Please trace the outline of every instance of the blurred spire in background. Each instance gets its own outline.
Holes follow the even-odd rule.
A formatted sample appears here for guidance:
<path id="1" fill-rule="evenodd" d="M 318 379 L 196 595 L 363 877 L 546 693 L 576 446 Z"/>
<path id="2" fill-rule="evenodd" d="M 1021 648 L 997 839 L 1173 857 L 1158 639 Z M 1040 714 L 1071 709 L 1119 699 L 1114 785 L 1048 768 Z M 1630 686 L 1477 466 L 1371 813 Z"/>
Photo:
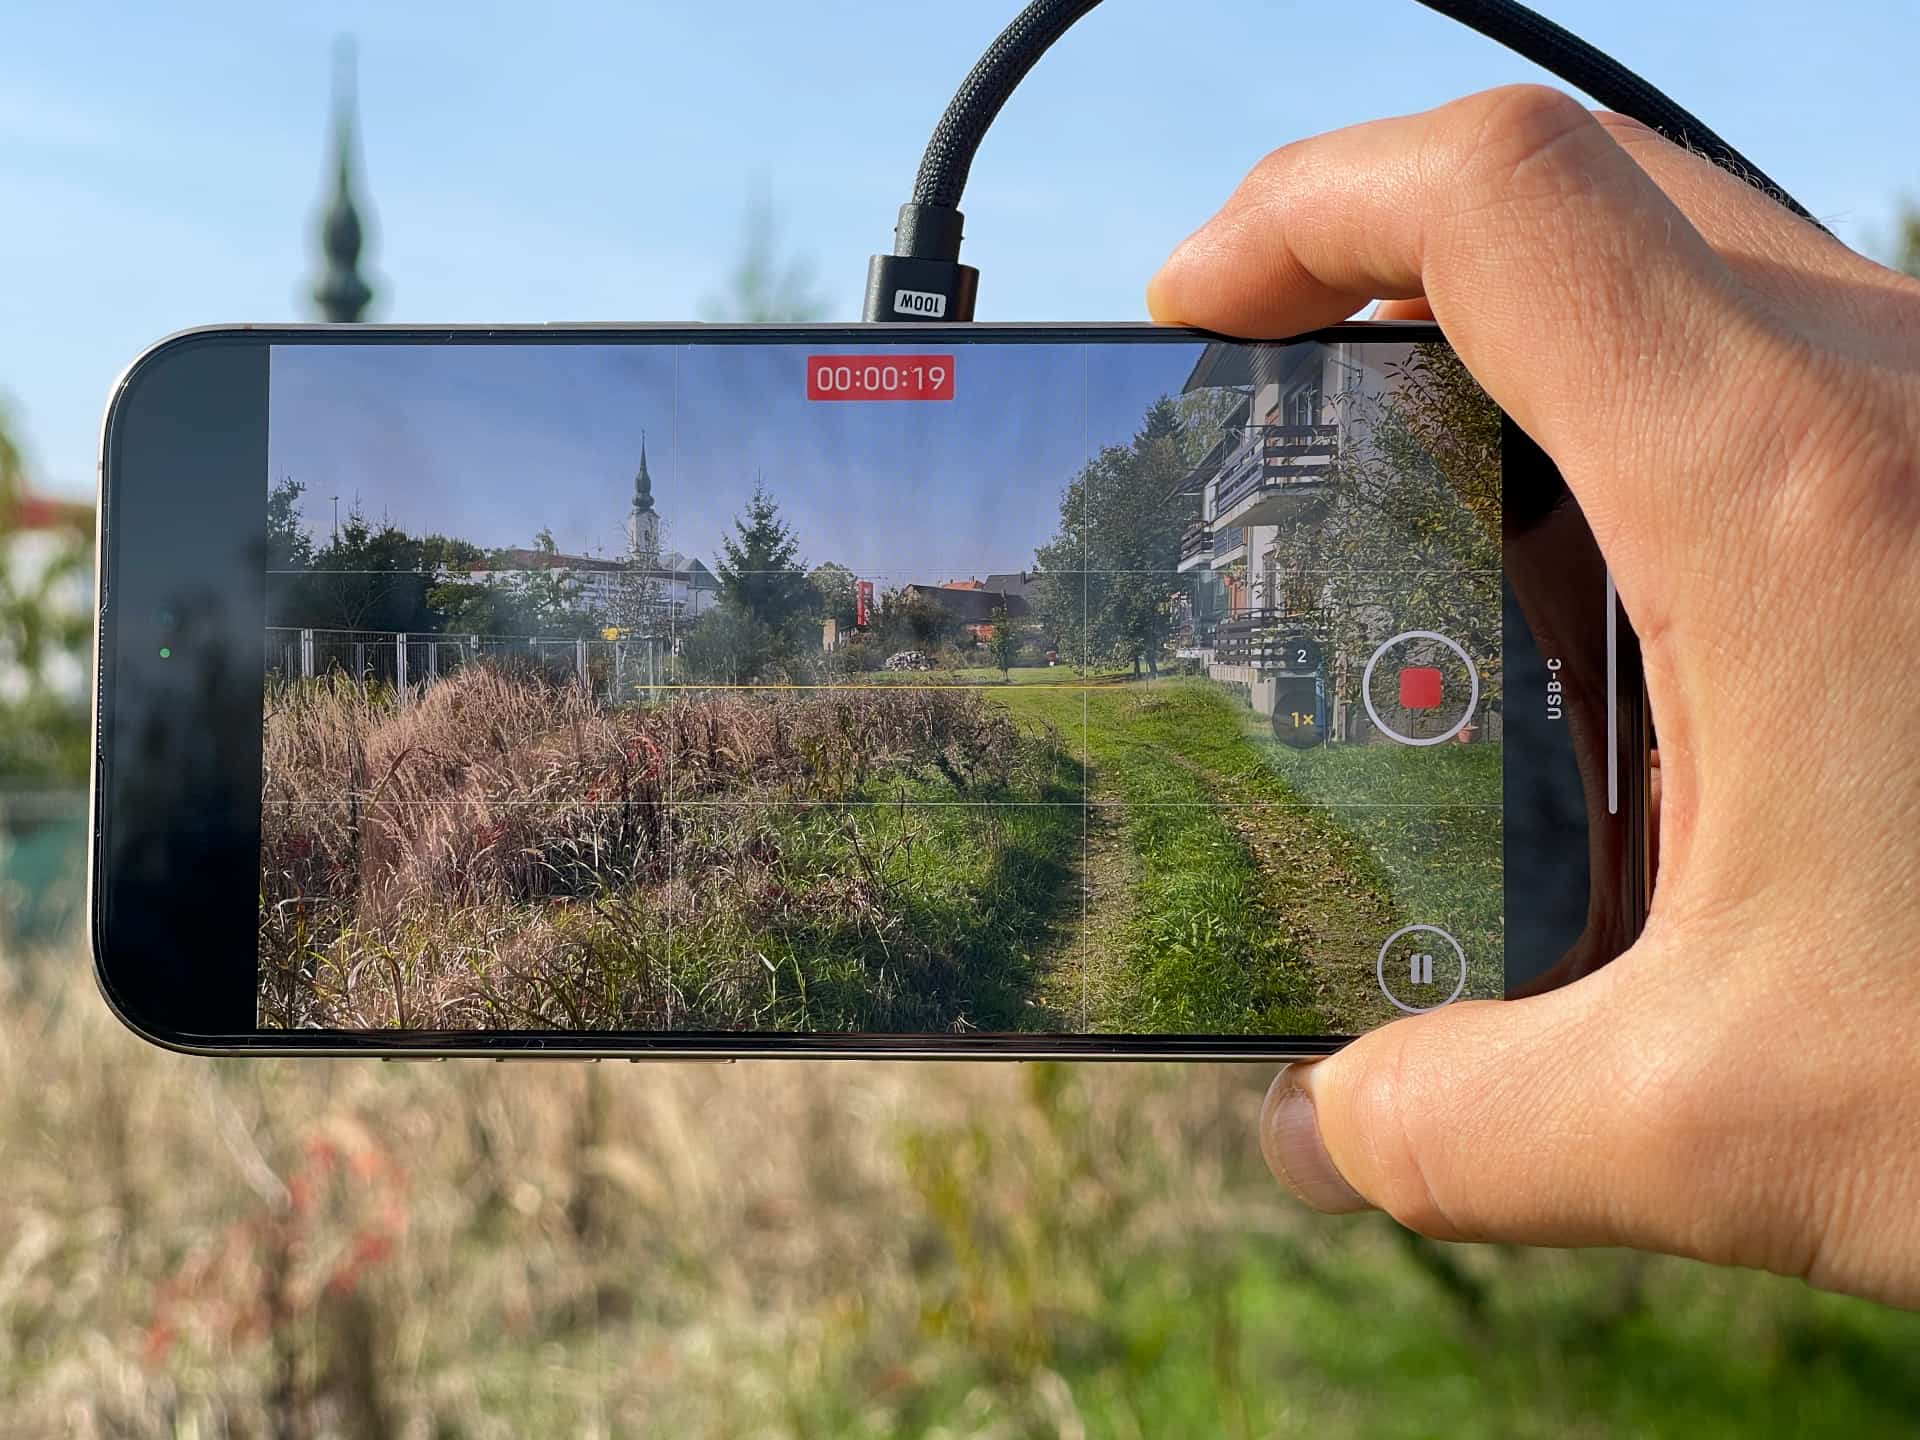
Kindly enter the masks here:
<path id="1" fill-rule="evenodd" d="M 356 125 L 355 54 L 352 39 L 342 36 L 334 44 L 334 62 L 331 164 L 333 187 L 321 220 L 320 237 L 325 269 L 312 294 L 325 320 L 338 323 L 359 323 L 373 297 L 373 291 L 357 269 L 365 236 L 356 196 Z"/>

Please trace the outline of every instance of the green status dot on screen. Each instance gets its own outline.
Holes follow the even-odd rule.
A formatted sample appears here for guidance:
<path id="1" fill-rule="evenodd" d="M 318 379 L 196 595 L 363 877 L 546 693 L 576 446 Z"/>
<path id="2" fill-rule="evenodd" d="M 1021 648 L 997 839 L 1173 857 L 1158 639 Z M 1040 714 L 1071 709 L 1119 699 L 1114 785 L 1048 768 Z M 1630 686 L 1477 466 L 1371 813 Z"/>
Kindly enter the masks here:
<path id="1" fill-rule="evenodd" d="M 159 654 L 160 658 L 165 659 L 170 658 L 172 652 L 170 648 L 164 646 L 159 648 Z"/>

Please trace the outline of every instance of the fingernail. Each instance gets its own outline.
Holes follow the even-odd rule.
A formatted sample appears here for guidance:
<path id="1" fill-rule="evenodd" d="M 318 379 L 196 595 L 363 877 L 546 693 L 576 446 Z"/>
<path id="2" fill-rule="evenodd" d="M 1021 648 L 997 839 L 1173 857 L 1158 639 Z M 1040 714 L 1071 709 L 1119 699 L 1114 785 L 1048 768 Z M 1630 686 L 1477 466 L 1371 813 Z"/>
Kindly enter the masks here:
<path id="1" fill-rule="evenodd" d="M 1346 1214 L 1373 1208 L 1340 1174 L 1321 1139 L 1312 1099 L 1303 1083 L 1306 1067 L 1292 1064 L 1281 1071 L 1266 1094 L 1261 1117 L 1261 1147 L 1271 1171 L 1287 1190 L 1308 1207 L 1327 1214 Z"/>

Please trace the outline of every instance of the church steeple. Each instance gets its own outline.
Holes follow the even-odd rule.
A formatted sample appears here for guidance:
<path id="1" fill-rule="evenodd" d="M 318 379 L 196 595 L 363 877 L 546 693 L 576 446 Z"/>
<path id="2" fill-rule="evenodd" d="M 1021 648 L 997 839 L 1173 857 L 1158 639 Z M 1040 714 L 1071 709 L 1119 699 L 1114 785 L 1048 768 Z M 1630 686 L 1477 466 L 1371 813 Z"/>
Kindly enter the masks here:
<path id="1" fill-rule="evenodd" d="M 657 564 L 659 560 L 662 522 L 654 507 L 651 478 L 646 457 L 645 434 L 643 430 L 639 466 L 634 479 L 634 496 L 626 524 L 630 555 L 643 563 Z"/>
<path id="2" fill-rule="evenodd" d="M 357 269 L 365 235 L 356 199 L 355 158 L 356 153 L 354 59 L 352 43 L 344 37 L 336 43 L 334 62 L 333 130 L 330 159 L 334 186 L 321 220 L 320 235 L 325 269 L 312 295 L 326 320 L 338 323 L 360 322 L 374 293 Z"/>
<path id="3" fill-rule="evenodd" d="M 635 479 L 634 509 L 636 513 L 652 513 L 654 509 L 652 491 L 652 484 L 647 463 L 645 433 L 643 429 L 639 466 Z"/>

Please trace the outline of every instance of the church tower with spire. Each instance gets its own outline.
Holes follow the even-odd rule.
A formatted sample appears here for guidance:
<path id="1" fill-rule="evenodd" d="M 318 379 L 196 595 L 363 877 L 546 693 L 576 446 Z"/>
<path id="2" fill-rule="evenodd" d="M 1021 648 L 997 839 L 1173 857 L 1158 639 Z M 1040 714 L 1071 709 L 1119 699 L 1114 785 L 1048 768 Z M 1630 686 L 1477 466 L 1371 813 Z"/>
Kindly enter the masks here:
<path id="1" fill-rule="evenodd" d="M 639 465 L 634 482 L 634 496 L 626 524 L 630 554 L 657 564 L 659 560 L 661 520 L 654 506 L 651 481 L 646 454 L 645 435 L 643 430 Z"/>
<path id="2" fill-rule="evenodd" d="M 334 64 L 333 123 L 331 146 L 332 191 L 321 219 L 320 238 L 325 269 L 312 295 L 324 319 L 337 323 L 357 323 L 363 318 L 374 293 L 358 270 L 365 234 L 356 192 L 355 160 L 356 156 L 354 58 L 352 43 L 343 37 L 335 45 Z"/>

